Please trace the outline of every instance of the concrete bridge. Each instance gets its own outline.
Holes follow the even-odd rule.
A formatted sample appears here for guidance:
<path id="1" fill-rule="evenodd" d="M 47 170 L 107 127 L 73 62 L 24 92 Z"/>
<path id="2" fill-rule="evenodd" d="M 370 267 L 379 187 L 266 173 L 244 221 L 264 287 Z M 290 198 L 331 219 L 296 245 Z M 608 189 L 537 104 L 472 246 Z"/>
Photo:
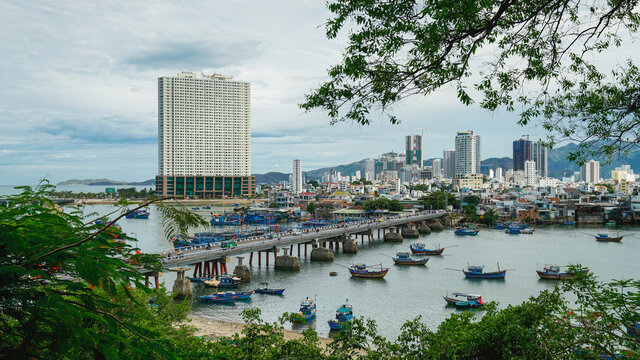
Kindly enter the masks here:
<path id="1" fill-rule="evenodd" d="M 235 248 L 221 248 L 219 243 L 207 245 L 200 245 L 185 249 L 178 252 L 174 250 L 161 253 L 164 257 L 163 262 L 165 268 L 181 267 L 195 265 L 195 273 L 204 264 L 205 272 L 214 275 L 218 273 L 226 273 L 226 259 L 238 255 L 250 253 L 250 265 L 253 260 L 253 253 L 257 252 L 259 265 L 261 265 L 261 254 L 267 252 L 266 262 L 268 267 L 270 253 L 277 257 L 278 249 L 289 246 L 292 251 L 294 245 L 298 245 L 298 255 L 300 255 L 300 246 L 304 244 L 306 256 L 308 245 L 316 246 L 322 242 L 328 242 L 336 247 L 348 235 L 362 235 L 362 239 L 368 235 L 370 240 L 374 230 L 383 231 L 394 227 L 399 230 L 403 227 L 429 220 L 440 218 L 448 214 L 442 210 L 421 212 L 411 215 L 399 215 L 376 219 L 369 219 L 353 223 L 332 225 L 301 232 L 276 235 L 270 235 L 253 238 L 238 240 Z M 208 262 L 214 262 L 215 269 L 208 269 Z M 217 263 L 220 263 L 220 271 L 217 271 Z"/>

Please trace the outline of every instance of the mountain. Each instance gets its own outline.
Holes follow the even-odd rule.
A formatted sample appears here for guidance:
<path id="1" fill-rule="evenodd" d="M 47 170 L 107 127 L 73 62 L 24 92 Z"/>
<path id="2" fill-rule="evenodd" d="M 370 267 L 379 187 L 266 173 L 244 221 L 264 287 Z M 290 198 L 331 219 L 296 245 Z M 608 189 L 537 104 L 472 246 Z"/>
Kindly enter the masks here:
<path id="1" fill-rule="evenodd" d="M 263 174 L 253 174 L 255 177 L 255 184 L 273 184 L 289 180 L 289 174 L 278 172 L 270 172 Z"/>
<path id="2" fill-rule="evenodd" d="M 70 186 L 79 185 L 96 185 L 100 186 L 107 185 L 136 185 L 140 186 L 143 185 L 155 185 L 155 179 L 150 179 L 145 181 L 139 182 L 132 182 L 116 181 L 108 179 L 103 178 L 99 179 L 71 179 L 66 181 L 60 182 L 56 185 L 61 186 L 65 186 L 72 185 Z"/>
<path id="3" fill-rule="evenodd" d="M 567 160 L 569 153 L 576 150 L 579 145 L 571 143 L 558 148 L 552 149 L 548 151 L 548 171 L 550 176 L 559 178 L 572 175 L 573 171 L 581 170 L 577 164 Z M 620 154 L 617 158 L 613 158 L 610 163 L 604 164 L 606 157 L 603 156 L 595 157 L 594 160 L 600 161 L 600 178 L 609 178 L 611 170 L 620 165 L 627 164 L 636 171 L 640 171 L 640 149 L 635 148 L 627 154 Z"/>
<path id="4" fill-rule="evenodd" d="M 490 166 L 492 169 L 501 168 L 505 171 L 513 168 L 513 159 L 509 157 L 503 157 L 499 158 L 495 157 L 494 158 L 490 158 L 483 160 L 482 160 L 481 164 Z"/>
<path id="5" fill-rule="evenodd" d="M 329 172 L 331 170 L 338 172 L 340 172 L 343 176 L 353 174 L 357 171 L 361 171 L 362 176 L 364 176 L 365 162 L 366 158 L 362 160 L 344 165 L 339 165 L 332 167 L 327 167 L 309 171 L 305 172 L 307 180 L 320 180 L 325 172 Z"/>

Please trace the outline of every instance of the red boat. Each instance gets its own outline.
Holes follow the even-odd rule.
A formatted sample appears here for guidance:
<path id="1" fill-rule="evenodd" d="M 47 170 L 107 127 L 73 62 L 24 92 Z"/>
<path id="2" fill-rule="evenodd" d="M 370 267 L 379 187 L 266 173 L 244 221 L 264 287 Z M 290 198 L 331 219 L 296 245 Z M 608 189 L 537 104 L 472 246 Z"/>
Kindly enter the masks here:
<path id="1" fill-rule="evenodd" d="M 383 268 L 381 264 L 373 266 L 368 266 L 364 264 L 355 264 L 349 268 L 352 277 L 367 278 L 383 278 L 388 272 L 389 268 Z M 370 269 L 374 267 L 377 269 Z"/>

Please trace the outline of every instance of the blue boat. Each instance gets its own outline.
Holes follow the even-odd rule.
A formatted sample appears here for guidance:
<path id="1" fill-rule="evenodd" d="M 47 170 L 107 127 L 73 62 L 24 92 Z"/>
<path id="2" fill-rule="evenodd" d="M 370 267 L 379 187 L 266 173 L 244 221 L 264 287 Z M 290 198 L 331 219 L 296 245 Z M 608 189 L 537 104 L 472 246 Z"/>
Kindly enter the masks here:
<path id="1" fill-rule="evenodd" d="M 202 209 L 207 209 L 207 210 L 211 209 L 211 206 L 207 205 L 205 206 L 203 206 Z"/>
<path id="2" fill-rule="evenodd" d="M 507 229 L 507 226 L 503 224 L 497 224 L 492 228 L 498 230 L 502 230 Z"/>
<path id="3" fill-rule="evenodd" d="M 464 293 L 460 293 L 456 292 L 457 293 L 453 293 L 451 297 L 447 294 L 444 298 L 448 305 L 453 305 L 460 308 L 474 308 L 481 307 L 484 303 L 481 295 L 468 294 Z"/>
<path id="4" fill-rule="evenodd" d="M 260 287 L 254 290 L 256 294 L 257 293 L 264 294 L 281 295 L 284 293 L 285 289 L 269 289 L 268 287 L 268 283 L 264 282 L 260 283 Z"/>
<path id="5" fill-rule="evenodd" d="M 129 219 L 148 219 L 150 214 L 148 210 L 144 209 L 139 209 L 134 211 L 133 211 L 126 214 L 125 217 Z"/>
<path id="6" fill-rule="evenodd" d="M 295 322 L 304 322 L 308 321 L 312 319 L 316 316 L 316 301 L 307 297 L 300 305 L 300 309 L 298 315 L 300 315 L 300 319 Z"/>
<path id="7" fill-rule="evenodd" d="M 235 299 L 236 299 L 235 294 L 227 293 L 217 293 L 219 294 L 206 295 L 200 296 L 201 302 L 223 303 L 234 303 Z"/>
<path id="8" fill-rule="evenodd" d="M 518 227 L 510 227 L 505 230 L 506 235 L 507 234 L 519 234 L 521 233 L 521 229 Z"/>
<path id="9" fill-rule="evenodd" d="M 340 306 L 336 311 L 335 319 L 328 320 L 328 324 L 331 330 L 342 330 L 345 324 L 351 322 L 353 319 L 352 306 L 348 304 L 348 298 L 346 303 Z"/>
<path id="10" fill-rule="evenodd" d="M 245 292 L 242 292 L 236 293 L 236 299 L 239 300 L 248 300 L 250 299 L 252 294 L 253 294 L 253 291 L 249 291 Z"/>
<path id="11" fill-rule="evenodd" d="M 460 226 L 458 227 L 457 227 L 454 233 L 456 235 L 465 235 L 474 236 L 478 235 L 479 231 L 479 230 L 472 229 L 474 228 L 469 229 L 465 227 Z"/>
<path id="12" fill-rule="evenodd" d="M 442 255 L 444 248 L 440 248 L 430 249 L 426 248 L 425 244 L 419 243 L 418 244 L 414 244 L 410 245 L 410 249 L 412 253 L 422 255 Z"/>
<path id="13" fill-rule="evenodd" d="M 200 283 L 204 283 L 204 281 L 208 281 L 210 279 L 207 277 L 192 277 L 188 278 L 190 281 L 191 282 Z"/>
<path id="14" fill-rule="evenodd" d="M 241 281 L 241 279 L 232 275 L 228 274 L 223 274 L 219 276 L 220 283 L 218 285 L 219 288 L 233 288 L 238 287 Z"/>
<path id="15" fill-rule="evenodd" d="M 483 272 L 484 266 L 477 266 L 469 265 L 466 270 L 462 270 L 466 278 L 487 279 L 504 279 L 506 275 L 506 270 L 500 270 L 498 265 L 498 271 L 490 272 Z"/>
<path id="16" fill-rule="evenodd" d="M 577 223 L 574 221 L 566 221 L 562 224 L 565 225 L 574 225 Z"/>

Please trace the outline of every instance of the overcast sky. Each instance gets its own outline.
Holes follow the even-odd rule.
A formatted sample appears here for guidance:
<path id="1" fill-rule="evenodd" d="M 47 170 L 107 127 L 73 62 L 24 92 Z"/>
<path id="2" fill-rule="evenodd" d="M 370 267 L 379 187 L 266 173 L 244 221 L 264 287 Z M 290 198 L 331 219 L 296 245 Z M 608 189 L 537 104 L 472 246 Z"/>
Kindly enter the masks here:
<path id="1" fill-rule="evenodd" d="M 326 79 L 326 69 L 340 58 L 345 38 L 330 41 L 325 38 L 323 24 L 329 16 L 323 1 L 99 1 L 1 1 L 0 7 L 0 184 L 26 184 L 46 176 L 54 182 L 75 178 L 109 178 L 117 180 L 138 181 L 153 178 L 157 172 L 157 77 L 185 71 L 222 73 L 252 84 L 252 171 L 257 174 L 272 171 L 290 172 L 292 159 L 301 159 L 305 170 L 351 162 L 392 150 L 403 151 L 405 135 L 418 132 L 412 128 L 428 128 L 425 138 L 425 158 L 442 156 L 442 148 L 453 148 L 455 131 L 473 129 L 481 135 L 482 157 L 511 156 L 512 141 L 527 133 L 540 137 L 541 129 L 524 129 L 517 125 L 513 114 L 488 112 L 458 104 L 454 91 L 446 89 L 428 98 L 416 97 L 397 105 L 394 110 L 402 121 L 399 126 L 375 118 L 373 126 L 364 127 L 348 123 L 331 126 L 322 112 L 303 113 L 298 107 L 305 93 Z"/>

